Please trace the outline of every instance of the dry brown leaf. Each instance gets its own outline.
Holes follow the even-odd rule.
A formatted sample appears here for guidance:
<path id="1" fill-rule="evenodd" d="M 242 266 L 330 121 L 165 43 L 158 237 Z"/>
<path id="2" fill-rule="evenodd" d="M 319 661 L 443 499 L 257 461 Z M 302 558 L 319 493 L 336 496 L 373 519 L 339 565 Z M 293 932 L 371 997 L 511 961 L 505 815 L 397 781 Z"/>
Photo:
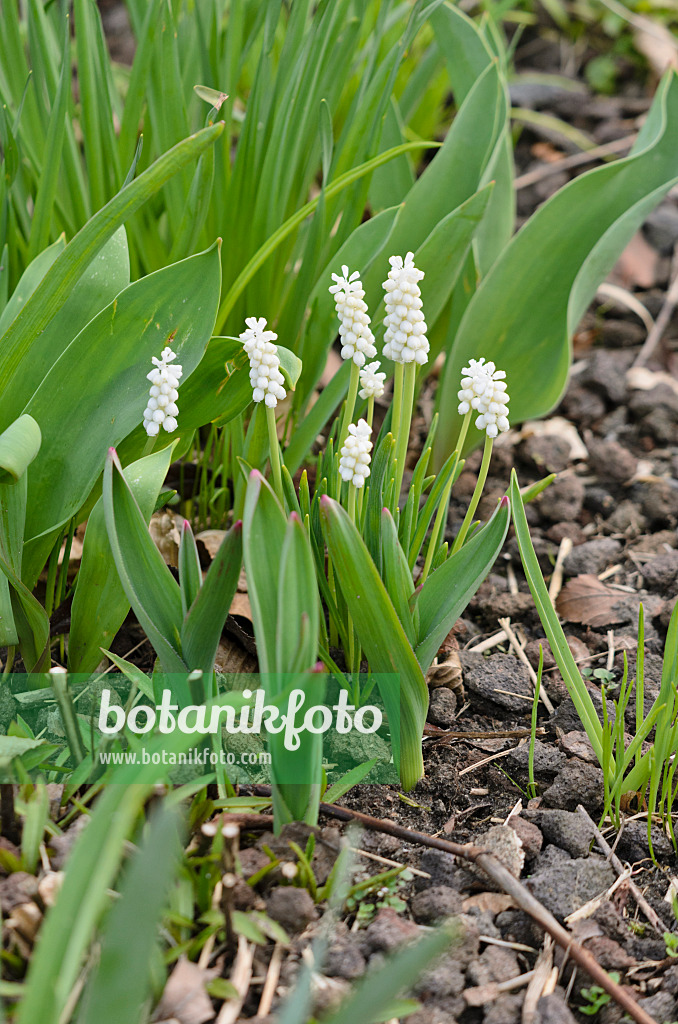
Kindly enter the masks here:
<path id="1" fill-rule="evenodd" d="M 596 628 L 613 625 L 625 620 L 625 616 L 615 611 L 615 606 L 620 600 L 620 593 L 605 586 L 595 575 L 585 574 L 572 578 L 562 589 L 556 603 L 556 610 L 566 621 L 579 623 Z"/>
<path id="2" fill-rule="evenodd" d="M 503 893 L 493 892 L 488 891 L 472 895 L 463 901 L 462 906 L 463 913 L 469 913 L 472 909 L 476 909 L 481 913 L 487 911 L 494 915 L 498 914 L 515 907 L 515 904 L 511 896 Z"/>
<path id="3" fill-rule="evenodd" d="M 240 673 L 252 673 L 257 671 L 258 663 L 255 657 L 238 643 L 227 636 L 223 636 L 219 642 L 215 658 L 215 667 L 216 671 L 223 674 Z"/>
<path id="4" fill-rule="evenodd" d="M 214 559 L 226 533 L 226 530 L 208 529 L 201 532 L 195 535 L 196 542 L 202 542 L 204 545 L 210 558 Z"/>
<path id="5" fill-rule="evenodd" d="M 216 1018 L 212 1002 L 205 989 L 205 984 L 218 975 L 218 969 L 203 970 L 196 964 L 182 957 L 177 963 L 165 986 L 162 997 L 154 1015 L 154 1020 L 160 1022 L 175 1020 L 182 1024 L 203 1024 Z"/>
<path id="6" fill-rule="evenodd" d="M 473 1007 L 479 1007 L 496 1000 L 500 994 L 501 990 L 496 982 L 490 982 L 482 986 L 466 988 L 463 992 L 463 997 L 468 1006 Z"/>
<path id="7" fill-rule="evenodd" d="M 180 539 L 179 531 L 176 525 L 175 516 L 165 511 L 159 511 L 152 514 L 149 526 L 149 532 L 165 561 L 168 565 L 176 567 L 178 563 L 178 555 Z"/>
<path id="8" fill-rule="evenodd" d="M 642 235 L 638 232 L 632 238 L 622 253 L 611 275 L 614 283 L 618 283 L 627 289 L 635 287 L 642 289 L 649 289 L 655 285 L 659 258 L 658 253 L 647 243 Z"/>
<path id="9" fill-rule="evenodd" d="M 642 21 L 647 23 L 647 27 L 643 26 L 638 18 L 633 31 L 635 46 L 646 58 L 656 74 L 660 78 L 669 67 L 678 67 L 678 49 L 677 42 L 671 31 L 657 20 L 643 18 Z"/>

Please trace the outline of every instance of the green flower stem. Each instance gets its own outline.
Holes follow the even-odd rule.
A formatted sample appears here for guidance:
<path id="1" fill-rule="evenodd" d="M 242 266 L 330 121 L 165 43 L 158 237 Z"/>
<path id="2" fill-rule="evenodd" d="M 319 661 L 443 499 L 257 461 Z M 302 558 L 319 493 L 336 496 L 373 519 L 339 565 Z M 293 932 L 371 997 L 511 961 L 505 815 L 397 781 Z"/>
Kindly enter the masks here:
<path id="1" fill-rule="evenodd" d="M 470 410 L 465 416 L 461 427 L 456 447 L 456 456 L 453 469 L 448 483 L 442 496 L 437 510 L 436 517 L 428 548 L 423 572 L 419 582 L 423 584 L 428 576 L 435 552 L 437 551 L 440 538 L 447 516 L 451 491 L 457 468 L 460 454 L 463 448 L 472 413 Z"/>
<path id="2" fill-rule="evenodd" d="M 347 622 L 348 648 L 347 657 L 347 665 L 349 672 L 353 672 L 353 668 L 355 659 L 355 640 L 353 624 L 349 612 Z M 355 525 L 356 519 L 356 487 L 351 481 L 348 486 L 348 513 L 351 520 Z"/>
<path id="3" fill-rule="evenodd" d="M 337 604 L 337 593 L 332 560 L 328 554 L 327 563 L 327 572 L 328 584 L 336 606 Z M 330 633 L 330 644 L 334 647 L 339 647 L 339 637 L 337 624 L 330 613 L 329 621 Z"/>
<path id="4" fill-rule="evenodd" d="M 396 507 L 399 502 L 407 453 L 413 406 L 416 375 L 416 365 L 413 361 L 404 365 L 400 364 L 401 368 L 401 375 L 404 379 L 402 390 L 402 397 L 398 419 L 395 418 L 395 409 L 392 424 L 397 432 L 396 455 L 396 478 L 395 499 Z"/>
<path id="5" fill-rule="evenodd" d="M 464 542 L 480 499 L 487 476 L 493 447 L 493 439 L 488 436 L 486 436 L 482 461 L 476 485 L 466 514 L 459 532 L 452 548 L 451 554 L 455 554 L 460 548 Z"/>
<path id="6" fill-rule="evenodd" d="M 269 439 L 270 459 L 274 490 L 281 504 L 284 508 L 285 504 L 282 485 L 280 448 L 278 442 L 276 421 L 274 408 L 266 406 L 266 413 Z"/>
<path id="7" fill-rule="evenodd" d="M 141 457 L 144 458 L 151 454 L 154 448 L 158 435 L 148 435 Z"/>
<path id="8" fill-rule="evenodd" d="M 351 367 L 348 393 L 336 451 L 340 453 L 342 447 L 348 435 L 348 429 L 353 417 L 359 384 L 359 376 L 360 370 L 354 361 L 351 361 Z"/>
<path id="9" fill-rule="evenodd" d="M 374 408 L 375 400 L 373 395 L 368 398 L 367 415 L 367 422 L 371 430 L 373 425 Z"/>

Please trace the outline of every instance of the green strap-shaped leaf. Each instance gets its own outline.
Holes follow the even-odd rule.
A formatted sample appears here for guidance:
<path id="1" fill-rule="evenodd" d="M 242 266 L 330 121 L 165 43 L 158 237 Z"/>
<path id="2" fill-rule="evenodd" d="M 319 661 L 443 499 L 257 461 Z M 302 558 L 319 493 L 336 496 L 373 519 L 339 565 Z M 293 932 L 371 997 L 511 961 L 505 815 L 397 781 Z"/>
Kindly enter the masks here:
<path id="1" fill-rule="evenodd" d="M 25 270 L 3 310 L 0 319 L 0 339 L 9 326 L 16 317 L 21 308 L 32 294 L 49 269 L 65 247 L 66 243 L 62 233 L 55 242 L 41 251 Z"/>
<path id="2" fill-rule="evenodd" d="M 602 766 L 602 728 L 592 700 L 582 679 L 547 591 L 531 539 L 516 473 L 512 471 L 509 492 L 513 510 L 513 524 L 524 570 L 543 627 L 566 686 L 598 759 Z"/>
<path id="3" fill-rule="evenodd" d="M 409 600 L 414 586 L 409 565 L 398 538 L 398 533 L 392 516 L 388 508 L 383 508 L 381 518 L 382 525 L 383 573 L 385 585 L 410 645 L 414 648 L 416 641 L 416 636 L 412 613 L 409 606 Z"/>
<path id="4" fill-rule="evenodd" d="M 385 687 L 382 694 L 389 718 L 400 723 L 400 730 L 394 729 L 391 737 L 402 784 L 407 789 L 412 788 L 423 774 L 421 744 L 428 705 L 428 692 L 422 671 L 414 655 L 394 607 L 360 534 L 348 515 L 337 502 L 325 496 L 320 501 L 320 512 L 324 533 L 336 576 L 360 641 L 373 673 L 398 674 L 400 681 L 399 700 L 394 703 L 391 688 Z"/>
<path id="5" fill-rule="evenodd" d="M 4 405 L 6 396 L 11 394 L 11 388 L 34 339 L 41 333 L 63 303 L 86 267 L 121 224 L 125 221 L 151 196 L 178 171 L 185 167 L 216 141 L 223 129 L 223 122 L 201 131 L 179 143 L 162 156 L 135 180 L 126 186 L 82 228 L 59 256 L 6 331 L 0 349 L 0 408 Z M 0 412 L 0 425 L 3 416 Z"/>
<path id="6" fill-rule="evenodd" d="M 178 569 L 183 615 L 186 616 L 188 610 L 194 602 L 202 584 L 202 571 L 196 542 L 188 520 L 184 519 L 178 554 Z"/>
<path id="7" fill-rule="evenodd" d="M 462 368 L 470 358 L 482 356 L 495 361 L 506 374 L 511 403 L 510 416 L 516 422 L 543 415 L 557 403 L 566 383 L 570 362 L 570 336 L 595 290 L 651 208 L 677 179 L 676 138 L 678 131 L 678 75 L 670 70 L 661 82 L 648 116 L 630 156 L 590 171 L 576 178 L 540 207 L 508 245 L 481 282 L 464 315 L 447 361 L 439 398 L 441 418 L 434 453 L 438 466 L 454 447 L 461 420 L 451 395 L 457 393 Z M 472 428 L 469 435 L 469 448 L 479 441 L 480 433 Z"/>
<path id="8" fill-rule="evenodd" d="M 0 485 L 13 484 L 24 474 L 27 468 L 37 455 L 41 444 L 41 431 L 35 419 L 29 415 L 22 415 L 9 426 L 0 436 Z"/>
<path id="9" fill-rule="evenodd" d="M 152 367 L 151 357 L 158 357 L 170 338 L 186 379 L 199 363 L 211 335 L 220 287 L 220 260 L 217 246 L 209 250 L 143 278 L 122 291 L 113 302 L 92 319 L 65 350 L 31 400 L 26 410 L 39 422 L 43 435 L 43 446 L 30 475 L 26 531 L 27 543 L 51 532 L 78 511 L 101 474 L 106 448 L 116 445 L 140 423 L 148 395 L 147 374 Z M 41 570 L 40 558 L 29 549 L 27 553 L 33 575 Z M 26 566 L 24 578 L 30 586 L 32 579 Z M 38 553 L 44 545 L 36 544 Z"/>
<path id="10" fill-rule="evenodd" d="M 115 450 L 110 449 L 104 470 L 103 497 L 106 526 L 115 564 L 128 600 L 159 658 L 164 671 L 182 673 L 187 670 L 180 652 L 180 640 L 183 616 L 179 588 L 151 537 L 148 528 L 130 487 L 125 478 Z"/>
<path id="11" fill-rule="evenodd" d="M 257 654 L 261 673 L 274 672 L 277 662 L 276 649 L 278 610 L 278 591 L 275 567 L 278 566 L 287 528 L 284 512 L 271 488 L 258 470 L 252 470 L 248 479 L 243 516 L 243 552 L 255 633 L 257 640 Z"/>
<path id="12" fill-rule="evenodd" d="M 216 653 L 221 633 L 229 611 L 237 585 L 242 561 L 242 525 L 238 520 L 225 535 L 183 623 L 182 630 L 182 648 L 184 660 L 191 670 L 200 669 L 207 673 L 213 672 Z"/>
<path id="13" fill-rule="evenodd" d="M 93 672 L 102 657 L 101 648 L 109 648 L 128 612 L 130 607 L 116 568 L 106 528 L 103 499 L 100 498 L 88 518 L 81 562 L 71 612 L 71 623 L 68 648 L 69 672 Z M 145 523 L 149 521 L 170 464 L 174 444 L 128 466 L 122 471 L 138 504 Z"/>
<path id="14" fill-rule="evenodd" d="M 510 520 L 509 500 L 504 496 L 491 520 L 452 556 L 429 576 L 416 596 L 415 605 L 419 612 L 419 631 L 415 654 L 423 671 L 427 671 L 443 641 L 492 567 L 506 537 Z"/>

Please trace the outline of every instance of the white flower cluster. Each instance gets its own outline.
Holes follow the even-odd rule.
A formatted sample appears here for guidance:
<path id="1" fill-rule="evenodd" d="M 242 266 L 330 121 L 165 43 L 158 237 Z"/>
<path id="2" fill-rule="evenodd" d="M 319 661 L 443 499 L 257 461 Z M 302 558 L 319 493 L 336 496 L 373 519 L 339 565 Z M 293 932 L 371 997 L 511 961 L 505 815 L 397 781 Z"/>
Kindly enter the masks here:
<path id="1" fill-rule="evenodd" d="M 344 360 L 352 359 L 359 368 L 363 366 L 367 358 L 373 359 L 377 353 L 371 328 L 367 305 L 364 300 L 364 292 L 358 270 L 349 275 L 349 266 L 343 265 L 341 275 L 332 273 L 335 284 L 330 286 L 329 290 L 334 296 L 337 315 L 341 323 L 339 330 L 342 343 L 341 355 Z"/>
<path id="2" fill-rule="evenodd" d="M 370 439 L 371 429 L 365 419 L 360 419 L 357 424 L 349 424 L 349 434 L 340 452 L 339 472 L 342 480 L 350 482 L 357 488 L 363 487 L 366 479 L 370 473 L 370 453 L 373 446 Z"/>
<path id="3" fill-rule="evenodd" d="M 275 343 L 278 335 L 266 329 L 266 318 L 246 318 L 247 330 L 239 335 L 250 362 L 250 380 L 253 390 L 253 402 L 265 401 L 266 407 L 275 408 L 278 401 L 286 398 L 286 392 L 283 386 L 284 378 L 280 370 L 280 361 Z"/>
<path id="4" fill-rule="evenodd" d="M 380 365 L 379 361 L 375 361 L 367 364 L 360 370 L 360 382 L 362 387 L 359 393 L 360 398 L 364 400 L 371 398 L 379 398 L 384 394 L 386 374 L 383 372 L 376 372 Z"/>
<path id="5" fill-rule="evenodd" d="M 463 416 L 472 409 L 477 410 L 479 414 L 475 422 L 476 427 L 481 430 L 485 430 L 488 437 L 493 438 L 509 429 L 508 410 L 509 396 L 506 392 L 505 371 L 497 370 L 494 362 L 483 359 L 469 359 L 469 366 L 462 368 L 461 390 L 457 393 L 460 400 L 458 410 Z"/>
<path id="6" fill-rule="evenodd" d="M 178 364 L 170 365 L 176 359 L 176 355 L 168 345 L 163 349 L 160 359 L 151 357 L 155 368 L 147 374 L 147 379 L 151 381 L 148 403 L 143 415 L 143 426 L 149 436 L 157 436 L 162 426 L 165 431 L 172 432 L 177 429 L 178 408 L 177 403 L 179 382 L 183 372 L 182 366 Z"/>
<path id="7" fill-rule="evenodd" d="M 425 364 L 428 360 L 429 345 L 426 335 L 427 326 L 424 320 L 420 290 L 418 283 L 425 276 L 423 271 L 417 269 L 413 263 L 413 252 L 408 252 L 404 260 L 399 256 L 390 257 L 391 269 L 383 286 L 386 293 L 385 300 L 387 315 L 384 320 L 386 327 L 384 350 L 384 356 L 396 362 Z"/>

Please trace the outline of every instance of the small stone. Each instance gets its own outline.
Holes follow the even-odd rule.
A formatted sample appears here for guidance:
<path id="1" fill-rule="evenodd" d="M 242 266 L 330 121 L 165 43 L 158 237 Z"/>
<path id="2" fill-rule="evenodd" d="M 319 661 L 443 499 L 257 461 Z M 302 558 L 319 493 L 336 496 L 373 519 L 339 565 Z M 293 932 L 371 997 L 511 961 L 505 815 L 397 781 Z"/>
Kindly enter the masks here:
<path id="1" fill-rule="evenodd" d="M 427 886 L 435 887 L 440 886 L 450 887 L 458 890 L 459 886 L 455 883 L 460 880 L 460 870 L 457 865 L 455 858 L 450 854 L 440 850 L 426 849 L 421 855 L 419 865 L 420 870 L 427 873 L 431 876 L 428 880 L 415 875 L 415 888 L 420 890 Z"/>
<path id="2" fill-rule="evenodd" d="M 530 703 L 522 697 L 532 697 L 532 684 L 526 668 L 518 659 L 510 655 L 494 655 L 489 657 L 469 651 L 460 651 L 464 685 L 479 697 L 511 712 L 523 715 L 529 713 Z"/>
<path id="3" fill-rule="evenodd" d="M 657 556 L 650 561 L 643 564 L 641 571 L 645 585 L 652 589 L 665 592 L 672 588 L 678 579 L 678 550 L 672 550 Z"/>
<path id="4" fill-rule="evenodd" d="M 541 851 L 543 843 L 543 835 L 537 825 L 523 817 L 518 815 L 513 815 L 507 823 L 509 827 L 513 828 L 521 840 L 526 862 L 531 863 Z"/>
<path id="5" fill-rule="evenodd" d="M 678 238 L 678 211 L 666 202 L 662 202 L 655 210 L 650 213 L 643 224 L 642 231 L 646 239 L 657 251 L 666 256 L 670 256 Z"/>
<path id="6" fill-rule="evenodd" d="M 417 925 L 410 921 L 399 916 L 392 907 L 382 907 L 364 933 L 363 940 L 363 946 L 368 956 L 376 952 L 382 952 L 389 953 L 406 943 L 411 941 L 419 936 L 419 929 Z"/>
<path id="7" fill-rule="evenodd" d="M 583 574 L 590 574 L 597 575 L 616 561 L 622 549 L 619 542 L 610 538 L 595 538 L 574 548 L 570 554 L 564 559 L 563 568 L 565 574 L 572 577 Z"/>
<path id="8" fill-rule="evenodd" d="M 586 541 L 586 535 L 579 524 L 566 521 L 552 525 L 547 531 L 546 535 L 548 539 L 559 545 L 563 539 L 568 539 L 572 541 L 574 545 L 580 545 Z"/>
<path id="9" fill-rule="evenodd" d="M 647 822 L 640 821 L 627 821 L 624 825 L 620 838 L 616 846 L 617 855 L 623 860 L 633 864 L 650 857 L 647 835 Z M 661 864 L 665 864 L 674 857 L 674 853 L 672 843 L 659 826 L 653 825 L 651 829 L 651 835 L 653 848 L 656 858 Z"/>
<path id="10" fill-rule="evenodd" d="M 606 517 L 610 515 L 616 505 L 615 499 L 609 491 L 607 487 L 593 484 L 586 489 L 583 505 L 586 510 L 600 516 Z"/>
<path id="11" fill-rule="evenodd" d="M 578 804 L 582 804 L 593 817 L 602 810 L 604 801 L 604 789 L 602 769 L 573 758 L 568 760 L 554 782 L 545 792 L 542 798 L 543 806 L 575 811 Z"/>
<path id="12" fill-rule="evenodd" d="M 326 954 L 323 965 L 323 971 L 327 976 L 343 978 L 350 981 L 362 976 L 365 970 L 366 962 L 354 935 L 346 929 L 345 933 L 341 933 L 329 947 Z"/>
<path id="13" fill-rule="evenodd" d="M 642 510 L 649 519 L 654 523 L 675 525 L 675 521 L 678 517 L 678 488 L 673 487 L 668 481 L 662 480 L 646 484 L 645 496 L 642 501 Z"/>
<path id="14" fill-rule="evenodd" d="M 522 842 L 516 830 L 504 825 L 496 825 L 475 838 L 475 845 L 485 851 L 494 855 L 507 869 L 515 878 L 519 878 L 525 861 L 525 856 L 522 846 Z M 472 872 L 480 875 L 484 880 L 488 877 L 476 864 L 470 864 L 469 868 Z"/>
<path id="15" fill-rule="evenodd" d="M 459 996 L 463 991 L 466 983 L 463 972 L 459 966 L 450 956 L 444 958 L 425 972 L 416 984 L 414 991 L 417 996 L 427 1002 L 433 1000 L 438 1001 L 443 998 Z"/>
<path id="16" fill-rule="evenodd" d="M 615 872 L 604 859 L 592 856 L 586 859 L 571 860 L 538 872 L 529 877 L 525 883 L 535 897 L 555 916 L 561 921 L 590 900 L 608 890 L 615 880 Z"/>
<path id="17" fill-rule="evenodd" d="M 548 995 L 540 997 L 537 1007 L 537 1017 L 533 1024 L 577 1024 L 576 1020 L 567 1005 L 564 994 L 556 990 Z"/>
<path id="18" fill-rule="evenodd" d="M 626 371 L 634 359 L 634 353 L 603 350 L 596 350 L 588 363 L 578 377 L 578 384 L 592 389 L 603 395 L 612 405 L 618 405 L 624 402 L 627 394 Z"/>
<path id="19" fill-rule="evenodd" d="M 524 443 L 523 452 L 534 464 L 539 470 L 545 473 L 556 473 L 564 471 L 570 463 L 572 450 L 569 442 L 564 438 L 554 435 L 530 436 Z"/>
<path id="20" fill-rule="evenodd" d="M 636 964 L 635 959 L 626 952 L 618 942 L 606 936 L 595 936 L 586 941 L 586 947 L 600 965 L 606 970 L 625 970 Z"/>
<path id="21" fill-rule="evenodd" d="M 468 983 L 478 986 L 483 986 L 492 982 L 499 983 L 508 981 L 512 978 L 517 977 L 520 972 L 517 956 L 513 950 L 499 946 L 488 945 L 478 959 L 471 962 L 466 973 Z"/>
<path id="22" fill-rule="evenodd" d="M 560 407 L 561 412 L 569 419 L 582 426 L 590 426 L 598 421 L 605 415 L 606 407 L 604 400 L 601 396 L 588 388 L 576 386 L 569 391 L 564 397 Z"/>
<path id="23" fill-rule="evenodd" d="M 250 847 L 239 850 L 238 857 L 243 877 L 246 881 L 251 877 L 259 872 L 262 868 L 271 863 L 270 857 L 261 850 L 255 847 Z"/>
<path id="24" fill-rule="evenodd" d="M 431 690 L 428 715 L 428 721 L 443 728 L 454 726 L 457 706 L 457 700 L 454 691 L 443 687 L 437 687 Z"/>
<path id="25" fill-rule="evenodd" d="M 539 826 L 547 842 L 551 843 L 567 851 L 574 859 L 588 856 L 591 843 L 594 838 L 594 826 L 581 817 L 578 813 L 555 809 L 537 812 Z"/>
<path id="26" fill-rule="evenodd" d="M 636 471 L 638 462 L 631 452 L 616 441 L 601 441 L 593 440 L 588 443 L 589 455 L 589 463 L 593 472 L 597 474 L 600 479 L 617 483 L 624 483 L 632 478 Z"/>
<path id="27" fill-rule="evenodd" d="M 576 520 L 582 510 L 585 493 L 584 485 L 579 477 L 573 476 L 564 476 L 554 482 L 540 497 L 540 510 L 544 516 L 554 522 L 559 522 L 565 520 Z"/>
<path id="28" fill-rule="evenodd" d="M 431 925 L 442 919 L 461 913 L 463 900 L 459 892 L 448 886 L 433 886 L 418 893 L 410 900 L 410 909 L 415 920 L 418 924 Z"/>
<path id="29" fill-rule="evenodd" d="M 303 931 L 309 924 L 317 918 L 317 912 L 311 896 L 306 889 L 289 886 L 279 886 L 273 890 L 266 899 L 266 911 L 269 917 L 278 922 L 287 932 L 292 934 Z"/>
<path id="30" fill-rule="evenodd" d="M 585 731 L 573 730 L 561 736 L 559 740 L 559 747 L 568 758 L 575 758 L 595 765 L 599 764 L 591 743 Z"/>
<path id="31" fill-rule="evenodd" d="M 506 993 L 502 992 L 484 1008 L 483 1024 L 520 1024 L 523 1001 L 523 995 L 518 993 Z"/>
<path id="32" fill-rule="evenodd" d="M 563 863 L 569 862 L 572 858 L 567 852 L 559 847 L 552 845 L 547 845 L 537 857 L 532 867 L 532 873 L 536 875 L 544 871 Z"/>
<path id="33" fill-rule="evenodd" d="M 546 744 L 535 738 L 533 759 L 535 776 L 542 780 L 550 781 L 555 779 L 566 763 L 566 756 L 551 744 Z M 509 773 L 513 773 L 521 780 L 526 779 L 529 771 L 529 744 L 525 743 L 513 749 L 504 759 Z"/>
<path id="34" fill-rule="evenodd" d="M 676 1000 L 668 991 L 659 991 L 653 995 L 645 998 L 638 999 L 638 1004 L 652 1019 L 663 1022 L 671 1022 L 675 1020 L 676 1016 Z"/>
<path id="35" fill-rule="evenodd" d="M 606 522 L 606 528 L 615 533 L 625 533 L 630 532 L 635 534 L 640 533 L 647 528 L 647 520 L 636 503 L 629 500 L 624 500 L 617 505 L 609 516 Z"/>

